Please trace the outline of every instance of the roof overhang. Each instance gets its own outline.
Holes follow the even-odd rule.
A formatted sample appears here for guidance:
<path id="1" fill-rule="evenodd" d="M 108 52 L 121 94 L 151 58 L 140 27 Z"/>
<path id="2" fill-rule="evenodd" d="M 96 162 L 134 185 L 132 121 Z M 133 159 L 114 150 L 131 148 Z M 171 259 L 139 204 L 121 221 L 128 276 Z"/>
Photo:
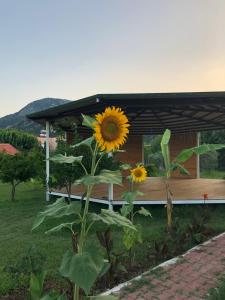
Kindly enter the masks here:
<path id="1" fill-rule="evenodd" d="M 125 111 L 131 125 L 130 130 L 130 134 L 161 134 L 167 127 L 174 132 L 180 133 L 187 132 L 195 132 L 207 130 L 221 129 L 225 129 L 225 92 L 189 92 L 187 93 L 151 93 L 129 94 L 99 94 L 78 100 L 43 111 L 29 115 L 28 118 L 41 123 L 48 121 L 53 123 L 61 119 L 68 117 L 72 117 L 77 122 L 78 128 L 81 132 L 86 132 L 85 128 L 81 126 L 81 114 L 93 115 L 104 110 L 108 106 L 115 106 L 120 107 Z"/>

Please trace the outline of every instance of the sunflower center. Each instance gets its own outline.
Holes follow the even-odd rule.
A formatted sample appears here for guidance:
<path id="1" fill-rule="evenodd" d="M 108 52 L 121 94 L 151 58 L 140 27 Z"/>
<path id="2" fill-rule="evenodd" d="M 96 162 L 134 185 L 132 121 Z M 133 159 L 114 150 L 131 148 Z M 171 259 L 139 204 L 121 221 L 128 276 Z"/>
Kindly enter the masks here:
<path id="1" fill-rule="evenodd" d="M 134 173 L 135 173 L 135 177 L 138 177 L 136 178 L 141 177 L 142 177 L 143 173 L 142 174 L 142 170 L 138 169 L 136 169 Z"/>
<path id="2" fill-rule="evenodd" d="M 101 132 L 104 139 L 104 140 L 108 141 L 112 141 L 116 140 L 119 137 L 120 129 L 117 119 L 110 117 L 104 119 L 101 125 Z"/>

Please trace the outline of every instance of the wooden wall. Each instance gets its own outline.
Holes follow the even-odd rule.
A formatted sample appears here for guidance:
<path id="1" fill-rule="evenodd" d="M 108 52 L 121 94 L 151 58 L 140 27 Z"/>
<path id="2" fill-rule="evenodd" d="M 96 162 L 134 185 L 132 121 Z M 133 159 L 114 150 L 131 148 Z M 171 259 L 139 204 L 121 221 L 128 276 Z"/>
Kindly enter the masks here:
<path id="1" fill-rule="evenodd" d="M 125 150 L 125 152 L 116 154 L 118 159 L 125 163 L 129 163 L 133 165 L 135 164 L 143 161 L 143 145 L 142 136 L 128 136 L 128 138 L 126 142 L 122 148 L 121 149 L 121 150 Z M 68 144 L 71 144 L 73 140 L 73 133 L 71 132 L 67 132 L 67 140 Z"/>
<path id="2" fill-rule="evenodd" d="M 66 134 L 67 143 L 70 144 L 74 143 L 73 142 L 74 136 L 73 132 L 69 131 L 67 131 Z"/>
<path id="3" fill-rule="evenodd" d="M 197 146 L 198 142 L 198 137 L 197 133 L 193 133 L 173 134 L 172 132 L 170 143 L 170 150 L 171 160 L 183 149 Z M 197 178 L 198 176 L 198 160 L 196 155 L 193 155 L 184 165 L 185 168 L 190 172 L 191 176 L 183 175 L 181 174 L 177 171 L 174 172 L 172 177 L 177 178 L 183 177 L 183 178 L 187 177 L 188 178 Z"/>
<path id="4" fill-rule="evenodd" d="M 133 165 L 137 164 L 135 163 L 143 162 L 143 141 L 142 136 L 133 136 L 129 135 L 127 140 L 123 147 L 120 149 L 125 150 L 127 150 L 123 153 L 120 153 L 116 154 L 118 159 L 119 160 L 125 163 L 129 163 Z"/>

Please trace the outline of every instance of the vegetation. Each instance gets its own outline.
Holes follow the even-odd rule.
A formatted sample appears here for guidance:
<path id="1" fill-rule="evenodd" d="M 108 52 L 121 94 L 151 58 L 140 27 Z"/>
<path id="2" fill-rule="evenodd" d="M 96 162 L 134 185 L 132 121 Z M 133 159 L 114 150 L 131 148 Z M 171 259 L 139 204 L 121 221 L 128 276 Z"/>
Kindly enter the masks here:
<path id="1" fill-rule="evenodd" d="M 219 144 L 220 143 L 224 143 L 225 137 L 225 130 L 215 130 L 211 131 L 201 132 L 201 143 L 215 143 Z M 218 156 L 217 161 L 216 160 L 218 170 L 223 171 L 225 171 L 225 149 L 222 149 L 217 152 Z M 207 164 L 206 165 L 207 167 Z M 205 167 L 204 168 L 205 170 Z"/>
<path id="2" fill-rule="evenodd" d="M 133 202 L 141 192 L 133 188 L 135 183 L 143 182 L 146 178 L 147 172 L 143 165 L 138 164 L 133 168 L 127 164 L 117 164 L 114 169 L 109 167 L 110 158 L 126 141 L 130 126 L 124 112 L 119 108 L 106 108 L 104 112 L 96 115 L 95 119 L 88 116 L 83 115 L 83 125 L 87 127 L 93 131 L 93 135 L 87 139 L 77 143 L 71 147 L 61 142 L 58 148 L 58 152 L 51 159 L 55 165 L 55 180 L 62 185 L 66 185 L 70 195 L 72 183 L 85 187 L 85 202 L 68 199 L 60 198 L 46 206 L 44 210 L 38 213 L 32 228 L 34 232 L 50 221 L 50 225 L 44 234 L 56 236 L 61 232 L 70 240 L 71 246 L 64 249 L 60 266 L 57 273 L 59 280 L 68 286 L 58 290 L 51 289 L 46 294 L 45 289 L 46 269 L 41 267 L 38 271 L 33 262 L 32 253 L 28 253 L 29 268 L 23 266 L 26 260 L 9 268 L 3 268 L 3 272 L 17 282 L 22 275 L 24 285 L 29 284 L 29 295 L 31 300 L 44 299 L 52 300 L 81 299 L 109 300 L 116 299 L 112 296 L 94 296 L 102 289 L 118 282 L 127 275 L 132 275 L 132 268 L 136 266 L 143 272 L 143 261 L 150 261 L 154 264 L 160 261 L 181 253 L 192 246 L 205 240 L 214 233 L 214 229 L 209 226 L 210 216 L 207 206 L 201 209 L 196 216 L 186 223 L 185 219 L 176 219 L 173 223 L 173 215 L 172 194 L 169 184 L 169 180 L 172 172 L 178 170 L 183 173 L 190 174 L 182 165 L 194 154 L 200 155 L 223 148 L 223 144 L 210 145 L 206 144 L 181 151 L 176 158 L 171 161 L 169 152 L 170 130 L 166 130 L 161 139 L 161 151 L 164 163 L 165 185 L 167 193 L 167 227 L 150 245 L 148 239 L 144 240 L 145 233 L 141 226 L 144 217 L 151 216 L 150 212 L 142 207 L 135 210 Z M 99 211 L 93 211 L 90 202 L 92 191 L 95 185 L 102 184 L 122 184 L 122 170 L 129 170 L 130 190 L 125 192 L 123 196 L 125 203 L 119 211 L 103 208 Z M 25 168 L 29 169 L 29 161 L 20 166 L 25 175 Z M 147 260 L 140 261 L 138 257 L 145 253 Z M 144 245 L 140 255 L 138 249 L 140 242 Z M 105 161 L 107 168 L 102 168 L 101 164 Z M 12 183 L 8 177 L 7 181 L 3 176 L 3 181 Z M 13 164 L 9 164 L 7 169 L 12 169 Z M 98 239 L 93 239 L 93 235 L 97 235 Z M 2 159 L 8 158 L 10 157 L 3 155 Z M 19 183 L 28 179 L 22 178 Z M 7 174 L 6 169 L 2 173 Z M 145 218 L 150 222 L 151 218 Z M 16 169 L 20 170 L 19 164 Z M 62 169 L 57 169 L 58 165 Z"/>
<path id="3" fill-rule="evenodd" d="M 17 149 L 19 150 L 26 151 L 39 146 L 38 141 L 36 137 L 29 133 L 25 132 L 15 129 L 0 129 L 0 143 L 8 143 L 12 145 Z"/>
<path id="4" fill-rule="evenodd" d="M 45 286 L 45 293 L 53 288 L 56 290 L 68 290 L 68 283 L 62 279 L 58 272 L 62 255 L 71 247 L 70 234 L 64 230 L 50 235 L 44 235 L 43 233 L 52 227 L 57 225 L 58 221 L 52 219 L 42 225 L 39 230 L 32 232 L 30 230 L 38 212 L 43 211 L 46 205 L 44 190 L 29 182 L 18 186 L 17 201 L 13 203 L 8 200 L 10 188 L 9 184 L 0 184 L 0 238 L 1 242 L 0 253 L 0 295 L 15 293 L 15 300 L 21 300 L 26 298 L 30 277 L 30 266 L 25 271 L 23 257 L 28 255 L 30 249 L 35 247 L 36 250 L 32 252 L 33 261 L 36 261 L 36 265 L 42 265 L 44 269 L 48 271 Z M 143 244 L 135 244 L 135 264 L 130 270 L 126 263 L 127 259 L 122 239 L 122 232 L 115 228 L 111 234 L 114 244 L 111 251 L 111 259 L 114 263 L 114 278 L 111 285 L 108 284 L 110 280 L 105 277 L 96 283 L 94 290 L 96 293 L 116 284 L 121 281 L 125 281 L 161 262 L 164 258 L 155 249 L 155 241 L 161 248 L 166 237 L 166 214 L 163 206 L 151 206 L 150 210 L 153 218 L 147 218 L 138 214 L 135 217 L 135 222 L 142 225 L 142 236 Z M 225 231 L 225 212 L 222 205 L 210 205 L 207 210 L 211 218 L 207 220 L 207 224 L 213 231 L 213 236 L 224 231 Z M 198 216 L 202 214 L 203 206 L 188 206 L 176 205 L 173 212 L 175 221 L 178 217 L 180 225 L 183 229 L 193 222 L 193 215 Z M 88 245 L 99 247 L 95 232 L 91 232 Z M 99 212 L 102 206 L 94 203 L 90 208 L 90 212 Z M 5 269 L 10 266 L 17 267 L 17 273 L 21 274 L 17 277 L 14 276 L 15 272 Z M 166 256 L 171 258 L 175 250 L 170 243 L 170 249 Z M 183 251 L 194 245 L 192 243 L 184 247 Z M 62 221 L 66 221 L 66 218 L 61 218 Z M 135 211 L 140 209 L 138 206 Z M 12 295 L 10 299 L 14 299 Z"/>
<path id="5" fill-rule="evenodd" d="M 225 276 L 224 276 L 220 279 L 218 287 L 214 288 L 209 290 L 207 297 L 206 295 L 206 300 L 224 300 L 225 298 Z"/>
<path id="6" fill-rule="evenodd" d="M 79 136 L 76 133 L 73 143 L 74 146 L 68 145 L 65 141 L 61 140 L 58 143 L 58 145 L 53 157 L 51 159 L 51 168 L 50 187 L 55 187 L 59 189 L 65 188 L 69 196 L 71 195 L 71 188 L 73 183 L 78 179 L 85 175 L 84 168 L 80 164 L 80 163 L 75 161 L 71 164 L 62 160 L 59 164 L 59 158 L 66 154 L 66 156 L 83 157 L 82 162 L 83 165 L 89 173 L 91 169 L 91 152 L 90 147 L 82 143 L 77 145 L 81 140 Z M 102 155 L 98 165 L 96 169 L 96 174 L 99 174 L 101 170 L 106 169 L 111 170 L 115 170 L 119 168 L 119 163 L 112 157 L 108 157 L 107 154 Z M 101 157 L 97 154 L 97 160 Z M 93 148 L 94 146 L 94 140 L 93 142 Z"/>
<path id="7" fill-rule="evenodd" d="M 173 194 L 171 190 L 169 180 L 171 177 L 172 172 L 177 170 L 182 174 L 190 175 L 189 171 L 183 166 L 186 161 L 191 158 L 193 154 L 199 155 L 203 155 L 211 152 L 225 148 L 225 144 L 204 144 L 195 147 L 182 150 L 171 162 L 170 156 L 169 143 L 171 135 L 171 131 L 167 129 L 162 136 L 161 145 L 161 149 L 164 162 L 165 172 L 164 178 L 165 180 L 165 184 L 167 199 L 166 210 L 167 208 L 167 222 L 168 230 L 172 229 L 173 214 L 173 210 L 172 197 Z"/>
<path id="8" fill-rule="evenodd" d="M 161 136 L 158 135 L 153 136 L 144 136 L 144 151 L 145 165 L 148 172 L 148 176 L 163 176 L 163 159 L 160 147 Z M 221 149 L 213 152 L 209 152 L 205 154 L 200 156 L 200 169 L 202 178 L 213 178 L 224 179 L 225 175 L 225 149 Z M 213 131 L 207 131 L 201 133 L 201 144 L 223 144 L 225 139 L 225 130 L 215 130 Z"/>
<path id="9" fill-rule="evenodd" d="M 37 177 L 40 173 L 42 171 L 40 158 L 35 151 L 32 151 L 27 154 L 20 152 L 14 155 L 9 155 L 4 153 L 0 155 L 0 180 L 5 183 L 9 183 L 11 186 L 11 200 L 14 201 L 15 199 L 15 195 L 17 186 L 23 182 L 26 182 L 33 178 Z"/>

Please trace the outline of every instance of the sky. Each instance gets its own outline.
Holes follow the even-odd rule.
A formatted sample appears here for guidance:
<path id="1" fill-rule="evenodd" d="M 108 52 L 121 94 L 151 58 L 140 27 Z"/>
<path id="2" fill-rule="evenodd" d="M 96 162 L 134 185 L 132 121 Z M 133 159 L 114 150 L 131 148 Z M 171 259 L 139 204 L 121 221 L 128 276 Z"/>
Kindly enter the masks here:
<path id="1" fill-rule="evenodd" d="M 85 0 L 0 0 L 0 117 L 15 112 L 31 101 L 47 97 L 51 97 L 75 100 L 87 96 L 98 93 L 167 92 L 208 91 L 225 90 L 225 0 Z"/>

